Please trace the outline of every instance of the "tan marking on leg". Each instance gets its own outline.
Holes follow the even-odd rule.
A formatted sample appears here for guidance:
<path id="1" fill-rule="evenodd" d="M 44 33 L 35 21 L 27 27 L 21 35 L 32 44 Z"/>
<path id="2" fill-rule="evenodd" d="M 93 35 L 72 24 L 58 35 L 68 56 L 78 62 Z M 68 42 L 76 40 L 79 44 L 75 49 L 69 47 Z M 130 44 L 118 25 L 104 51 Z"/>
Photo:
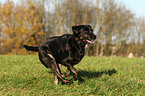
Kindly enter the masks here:
<path id="1" fill-rule="evenodd" d="M 54 75 L 54 84 L 57 85 L 58 85 L 58 79 L 56 75 Z"/>
<path id="2" fill-rule="evenodd" d="M 54 60 L 55 60 L 53 56 L 50 54 L 46 54 L 48 55 Z"/>

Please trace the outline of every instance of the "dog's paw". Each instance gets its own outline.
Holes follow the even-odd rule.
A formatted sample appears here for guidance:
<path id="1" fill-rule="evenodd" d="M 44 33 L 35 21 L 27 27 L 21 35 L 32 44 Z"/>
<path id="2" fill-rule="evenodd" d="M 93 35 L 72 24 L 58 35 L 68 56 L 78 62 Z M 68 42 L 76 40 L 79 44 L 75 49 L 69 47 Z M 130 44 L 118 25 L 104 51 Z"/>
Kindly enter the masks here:
<path id="1" fill-rule="evenodd" d="M 64 84 L 69 85 L 74 83 L 71 81 L 66 81 L 61 83 Z"/>
<path id="2" fill-rule="evenodd" d="M 75 81 L 78 80 L 78 74 L 74 75 L 73 77 Z"/>
<path id="3" fill-rule="evenodd" d="M 55 79 L 54 82 L 55 85 L 58 85 L 58 79 Z"/>
<path id="4" fill-rule="evenodd" d="M 77 79 L 78 81 L 78 77 L 74 77 L 75 82 Z"/>

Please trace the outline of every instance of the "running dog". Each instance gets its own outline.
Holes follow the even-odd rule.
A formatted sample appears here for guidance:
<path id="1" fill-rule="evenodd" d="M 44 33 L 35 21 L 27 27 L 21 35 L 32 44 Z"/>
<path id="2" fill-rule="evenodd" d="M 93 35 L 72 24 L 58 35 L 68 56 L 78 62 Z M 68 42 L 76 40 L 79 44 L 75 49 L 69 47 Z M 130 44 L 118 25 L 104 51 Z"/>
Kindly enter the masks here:
<path id="1" fill-rule="evenodd" d="M 93 40 L 97 39 L 96 38 L 96 36 L 93 32 L 93 30 L 91 26 L 89 25 L 80 25 L 76 26 L 72 26 L 72 28 L 73 34 L 65 34 L 61 36 L 56 36 L 48 38 L 43 42 L 41 46 L 37 47 L 30 46 L 24 45 L 25 49 L 29 51 L 34 51 L 39 53 L 39 58 L 41 62 L 46 68 L 50 68 L 54 74 L 54 83 L 57 84 L 59 80 L 66 84 L 71 84 L 72 82 L 73 81 L 69 81 L 63 78 L 69 76 L 70 72 L 74 73 L 74 80 L 77 80 L 78 78 L 78 73 L 76 69 L 75 70 L 74 65 L 78 64 L 82 59 L 84 57 L 85 51 L 85 45 L 88 44 L 93 44 Z M 65 74 L 61 75 L 61 65 L 62 65 L 66 66 L 68 70 L 67 71 Z"/>

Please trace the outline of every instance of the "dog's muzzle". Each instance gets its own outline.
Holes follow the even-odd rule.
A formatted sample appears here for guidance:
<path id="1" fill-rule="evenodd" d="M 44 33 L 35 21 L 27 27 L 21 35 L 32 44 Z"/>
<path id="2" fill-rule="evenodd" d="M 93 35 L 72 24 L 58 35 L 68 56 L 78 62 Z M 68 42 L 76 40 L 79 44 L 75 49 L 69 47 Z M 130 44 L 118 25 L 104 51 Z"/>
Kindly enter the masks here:
<path id="1" fill-rule="evenodd" d="M 86 40 L 87 43 L 91 45 L 93 45 L 94 41 L 97 37 L 96 35 L 93 35 L 93 40 Z"/>
<path id="2" fill-rule="evenodd" d="M 85 41 L 89 44 L 93 44 L 94 42 L 94 40 L 89 41 L 91 40 L 87 40 Z"/>
<path id="3" fill-rule="evenodd" d="M 91 46 L 93 46 L 94 42 L 94 40 L 86 40 L 87 44 Z"/>

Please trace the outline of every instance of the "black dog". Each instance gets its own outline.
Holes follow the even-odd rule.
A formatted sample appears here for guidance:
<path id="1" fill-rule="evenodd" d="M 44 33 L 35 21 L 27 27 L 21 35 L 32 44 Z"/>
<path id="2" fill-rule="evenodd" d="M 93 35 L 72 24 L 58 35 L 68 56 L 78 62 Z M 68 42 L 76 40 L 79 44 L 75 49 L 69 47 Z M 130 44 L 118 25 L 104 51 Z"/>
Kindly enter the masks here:
<path id="1" fill-rule="evenodd" d="M 78 79 L 78 75 L 77 71 L 73 66 L 81 61 L 81 60 L 84 56 L 85 50 L 85 46 L 87 43 L 92 44 L 94 39 L 96 39 L 96 35 L 94 33 L 93 35 L 93 30 L 90 25 L 81 25 L 77 26 L 73 26 L 72 28 L 73 34 L 65 34 L 61 36 L 52 37 L 45 40 L 43 44 L 39 47 L 36 47 L 24 45 L 25 48 L 29 51 L 34 51 L 39 52 L 39 58 L 43 65 L 47 68 L 51 68 L 52 72 L 53 71 L 55 79 L 54 78 L 54 83 L 56 84 L 58 83 L 58 79 L 62 81 L 64 83 L 73 83 L 70 81 L 68 81 L 63 78 L 67 77 L 70 73 L 70 71 L 74 73 L 74 79 L 76 80 Z M 67 67 L 68 69 L 66 73 L 66 74 L 61 75 L 61 66 L 58 65 L 63 65 Z"/>

